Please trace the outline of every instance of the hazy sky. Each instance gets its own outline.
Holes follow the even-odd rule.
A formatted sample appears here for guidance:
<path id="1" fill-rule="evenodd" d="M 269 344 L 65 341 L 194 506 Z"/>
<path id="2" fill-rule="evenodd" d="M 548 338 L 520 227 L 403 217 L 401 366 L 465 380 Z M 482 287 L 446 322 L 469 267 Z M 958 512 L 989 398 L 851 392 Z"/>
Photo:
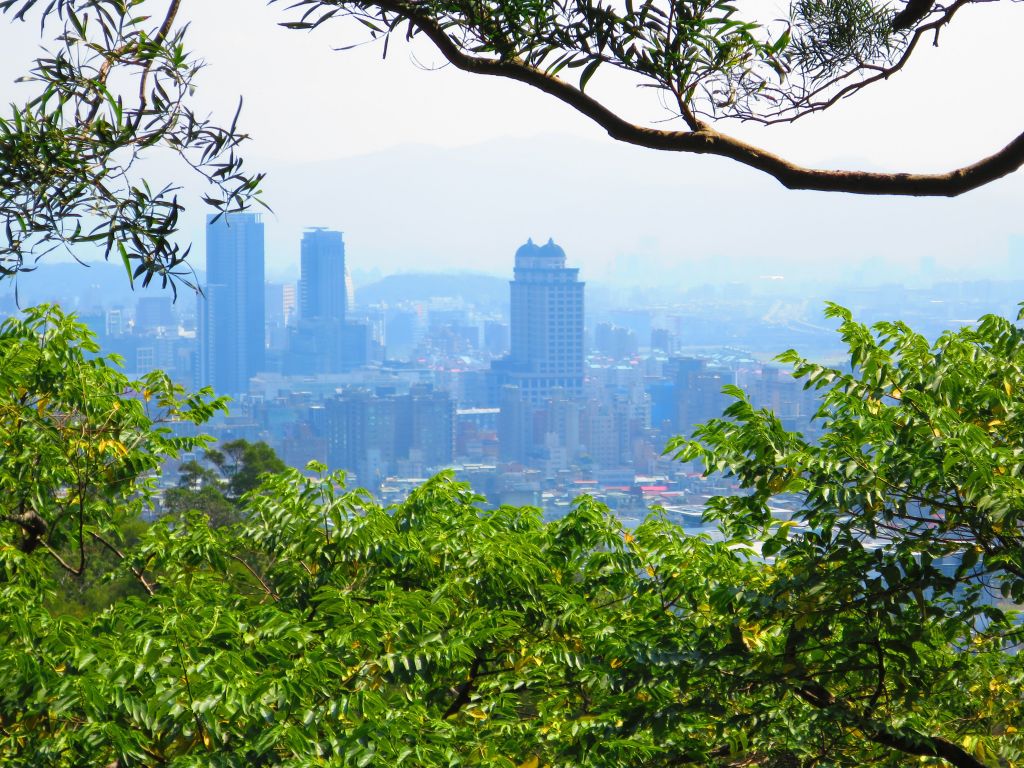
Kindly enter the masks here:
<path id="1" fill-rule="evenodd" d="M 464 74 L 445 66 L 427 45 L 394 40 L 383 62 L 379 43 L 340 53 L 331 49 L 364 39 L 360 26 L 341 21 L 311 34 L 276 27 L 286 15 L 286 3 L 268 7 L 260 0 L 187 0 L 183 7 L 192 20 L 191 46 L 210 62 L 200 81 L 200 103 L 228 117 L 239 94 L 245 97 L 242 125 L 253 137 L 247 156 L 271 172 L 266 191 L 276 214 L 267 217 L 271 274 L 285 274 L 296 261 L 301 228 L 315 223 L 345 230 L 354 269 L 388 271 L 435 267 L 508 272 L 514 247 L 528 236 L 558 239 L 586 275 L 608 277 L 670 268 L 683 276 L 691 265 L 715 263 L 771 266 L 773 271 L 863 275 L 889 262 L 907 267 L 930 255 L 942 265 L 972 268 L 1004 260 L 1006 235 L 1024 229 L 1019 217 L 1024 181 L 1015 177 L 953 201 L 872 200 L 820 193 L 793 193 L 724 159 L 662 154 L 620 147 L 567 107 L 520 84 Z M 1005 144 L 1024 127 L 1024 104 L 1017 94 L 1024 6 L 1004 0 L 966 9 L 942 36 L 940 49 L 924 48 L 908 71 L 825 114 L 785 128 L 732 125 L 732 132 L 804 163 L 915 171 L 940 170 L 973 161 Z M 36 26 L 0 22 L 0 95 L 8 102 L 18 95 L 11 81 L 37 45 Z M 664 117 L 651 95 L 599 74 L 590 87 L 642 121 Z M 202 251 L 198 206 L 186 225 Z M 759 13 L 772 4 L 756 0 Z"/>
<path id="2" fill-rule="evenodd" d="M 287 14 L 282 4 L 268 7 L 258 0 L 193 1 L 185 6 L 193 16 L 192 40 L 211 65 L 202 85 L 212 104 L 231 102 L 238 91 L 246 95 L 246 123 L 251 127 L 256 155 L 292 161 L 368 153 L 412 141 L 451 147 L 501 137 L 560 132 L 603 139 L 603 132 L 566 106 L 519 83 L 465 74 L 449 66 L 436 71 L 423 68 L 443 62 L 425 42 L 413 49 L 400 38 L 392 41 L 388 58 L 382 61 L 379 43 L 340 53 L 331 48 L 365 39 L 360 26 L 342 21 L 311 33 L 283 29 L 275 24 Z M 870 158 L 879 165 L 927 170 L 974 160 L 1006 143 L 1024 126 L 1024 103 L 1017 97 L 1024 8 L 1004 0 L 965 10 L 943 34 L 940 49 L 922 45 L 913 66 L 893 80 L 825 115 L 790 127 L 770 129 L 736 126 L 736 132 L 812 164 L 845 156 Z M 602 72 L 591 82 L 596 91 L 623 105 L 638 119 L 662 119 L 664 114 L 650 93 L 623 83 L 608 84 Z M 667 173 L 685 173 L 686 157 L 671 159 Z"/>

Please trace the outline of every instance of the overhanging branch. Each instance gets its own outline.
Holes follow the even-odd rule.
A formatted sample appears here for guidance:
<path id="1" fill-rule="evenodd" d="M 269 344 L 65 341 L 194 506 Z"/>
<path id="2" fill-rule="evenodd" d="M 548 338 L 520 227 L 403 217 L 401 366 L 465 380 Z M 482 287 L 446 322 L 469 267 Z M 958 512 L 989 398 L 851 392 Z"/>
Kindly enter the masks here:
<path id="1" fill-rule="evenodd" d="M 471 73 L 506 78 L 527 84 L 560 100 L 604 128 L 612 138 L 622 142 L 657 150 L 722 156 L 766 173 L 789 189 L 839 192 L 873 195 L 929 196 L 957 196 L 1015 172 L 1024 164 L 1024 131 L 998 151 L 972 164 L 941 173 L 887 173 L 809 168 L 795 164 L 777 155 L 701 124 L 698 130 L 678 131 L 655 129 L 629 122 L 575 86 L 517 58 L 503 59 L 483 58 L 466 53 L 435 19 L 410 4 L 386 0 L 374 4 L 380 9 L 405 19 L 429 38 L 446 60 L 459 69 Z"/>

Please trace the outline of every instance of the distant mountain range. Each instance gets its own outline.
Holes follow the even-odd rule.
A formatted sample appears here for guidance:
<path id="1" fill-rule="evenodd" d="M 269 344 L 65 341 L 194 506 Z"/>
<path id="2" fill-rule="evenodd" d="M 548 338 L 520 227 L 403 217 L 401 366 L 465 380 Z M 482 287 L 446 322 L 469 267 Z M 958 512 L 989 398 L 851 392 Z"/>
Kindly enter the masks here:
<path id="1" fill-rule="evenodd" d="M 71 310 L 88 311 L 99 306 L 114 307 L 118 306 L 133 307 L 140 296 L 160 294 L 161 290 L 158 286 L 132 288 L 121 265 L 105 262 L 94 262 L 87 266 L 73 262 L 41 263 L 35 270 L 22 274 L 17 281 L 0 281 L 0 308 L 13 308 L 16 288 L 18 304 L 23 307 L 46 302 L 60 303 Z M 436 298 L 460 299 L 483 310 L 507 311 L 509 299 L 509 278 L 477 273 L 396 273 L 357 288 L 357 303 L 362 306 L 384 303 L 393 305 L 408 301 L 421 302 Z M 188 304 L 195 298 L 187 288 L 179 289 L 180 301 Z"/>
<path id="2" fill-rule="evenodd" d="M 505 279 L 478 276 L 484 272 L 511 277 L 516 248 L 527 240 L 556 240 L 588 286 L 588 303 L 597 297 L 600 282 L 612 287 L 609 298 L 617 302 L 665 301 L 705 284 L 753 283 L 766 276 L 818 291 L 840 281 L 864 286 L 912 280 L 929 264 L 929 280 L 1009 276 L 1008 237 L 1021 231 L 1018 212 L 1024 179 L 1019 173 L 957 200 L 876 198 L 787 191 L 768 177 L 719 158 L 676 156 L 598 140 L 542 135 L 454 148 L 408 145 L 366 155 L 324 159 L 314 164 L 252 163 L 266 170 L 265 199 L 273 211 L 265 211 L 268 281 L 297 281 L 300 243 L 304 227 L 319 225 L 344 230 L 348 264 L 362 302 L 408 300 L 492 290 L 507 302 Z M 44 266 L 17 282 L 23 305 L 59 296 L 75 297 L 81 307 L 101 297 L 104 303 L 132 305 L 137 299 L 119 263 L 101 263 L 90 268 L 44 260 Z M 203 267 L 205 206 L 198 202 L 199 187 L 178 172 L 188 210 L 182 217 L 181 242 L 193 242 L 192 264 Z M 459 271 L 477 275 L 481 285 L 466 283 Z M 8 281 L 0 281 L 0 297 L 13 291 Z M 468 287 L 443 287 L 454 277 Z M 387 273 L 400 273 L 370 286 Z"/>
<path id="3" fill-rule="evenodd" d="M 530 237 L 543 242 L 551 237 L 565 249 L 569 266 L 580 267 L 580 280 L 627 286 L 655 286 L 677 295 L 703 283 L 750 282 L 768 274 L 817 288 L 837 280 L 870 285 L 913 278 L 926 258 L 945 276 L 1000 274 L 1006 265 L 1008 234 L 1020 231 L 1018 207 L 1024 176 L 1016 174 L 962 198 L 918 200 L 789 191 L 765 175 L 723 159 L 654 152 L 598 139 L 541 135 L 453 148 L 408 145 L 366 155 L 324 159 L 315 163 L 266 165 L 265 198 L 274 211 L 266 214 L 269 275 L 291 270 L 296 280 L 302 228 L 317 225 L 344 230 L 349 270 L 382 273 L 468 270 L 511 275 L 515 250 Z M 838 160 L 824 165 L 865 164 Z"/>
<path id="4" fill-rule="evenodd" d="M 465 299 L 466 303 L 483 309 L 506 310 L 509 302 L 509 278 L 502 278 L 490 275 L 470 273 L 443 274 L 439 273 L 403 273 L 388 276 L 376 282 L 356 289 L 357 304 L 363 306 L 382 303 L 395 304 L 406 301 L 426 301 L 432 298 L 448 297 Z"/>

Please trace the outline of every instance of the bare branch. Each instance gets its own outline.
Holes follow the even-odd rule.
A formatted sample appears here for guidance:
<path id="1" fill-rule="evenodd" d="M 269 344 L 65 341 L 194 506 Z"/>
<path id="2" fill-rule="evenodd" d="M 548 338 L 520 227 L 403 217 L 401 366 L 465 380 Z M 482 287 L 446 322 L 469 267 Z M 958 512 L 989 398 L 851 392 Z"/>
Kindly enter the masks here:
<path id="1" fill-rule="evenodd" d="M 230 557 L 242 565 L 259 583 L 264 592 L 275 601 L 280 601 L 279 595 L 274 592 L 266 582 L 255 570 L 252 566 L 241 557 L 231 552 Z"/>

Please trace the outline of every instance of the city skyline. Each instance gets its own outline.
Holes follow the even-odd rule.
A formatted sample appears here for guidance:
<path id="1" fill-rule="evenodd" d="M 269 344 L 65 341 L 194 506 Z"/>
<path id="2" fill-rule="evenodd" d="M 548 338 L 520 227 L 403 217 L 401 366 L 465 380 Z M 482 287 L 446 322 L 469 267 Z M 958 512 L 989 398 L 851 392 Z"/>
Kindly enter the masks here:
<path id="1" fill-rule="evenodd" d="M 339 54 L 338 41 L 359 35 L 352 26 L 330 26 L 311 35 L 279 28 L 280 8 L 227 0 L 185 7 L 192 16 L 191 40 L 210 59 L 198 92 L 201 107 L 219 116 L 233 114 L 240 94 L 246 99 L 239 123 L 254 139 L 240 148 L 252 167 L 266 171 L 267 273 L 278 281 L 298 275 L 298 236 L 309 223 L 344 229 L 363 261 L 353 267 L 401 273 L 426 263 L 443 270 L 474 268 L 500 274 L 500 249 L 520 240 L 521 227 L 551 232 L 582 259 L 590 281 L 617 280 L 638 284 L 647 273 L 678 281 L 695 270 L 714 282 L 765 263 L 787 279 L 869 281 L 889 269 L 904 279 L 927 257 L 954 274 L 994 268 L 1005 256 L 1006 236 L 1020 230 L 1017 213 L 1024 183 L 1013 176 L 957 200 L 861 200 L 851 196 L 791 192 L 726 160 L 668 155 L 617 145 L 573 111 L 518 84 L 476 78 L 445 68 L 428 72 L 413 62 L 437 61 L 427 47 L 395 44 L 386 62 L 375 44 Z M 985 60 L 987 71 L 1012 72 L 1019 7 L 991 2 L 969 9 L 943 35 L 940 49 L 922 46 L 910 66 L 887 82 L 822 114 L 778 130 L 737 124 L 737 133 L 808 164 L 903 169 L 936 169 L 975 159 L 1000 146 L 1024 119 L 1024 105 L 1008 98 L 999 77 L 978 76 L 971 64 Z M 200 251 L 205 214 L 199 188 L 183 169 L 155 157 L 146 166 L 183 187 L 180 240 Z M 13 82 L 39 43 L 25 25 L 11 24 L 0 30 L 6 56 L 0 64 L 0 89 L 11 102 L 23 91 Z M 634 106 L 640 118 L 659 117 L 659 106 L 598 75 L 590 86 Z M 304 72 L 336 72 L 337 99 L 319 98 L 317 78 L 295 77 Z M 224 39 L 222 32 L 243 10 L 253 20 L 251 36 Z M 288 68 L 256 53 L 263 49 L 288 51 Z M 469 243 L 488 242 L 486 259 Z M 962 114 L 974 115 L 965 130 Z"/>
<path id="2" fill-rule="evenodd" d="M 676 504 L 681 493 L 700 494 L 700 487 L 661 453 L 667 440 L 720 413 L 727 403 L 722 386 L 744 386 L 756 403 L 771 407 L 789 428 L 810 434 L 815 397 L 769 361 L 782 349 L 794 345 L 821 362 L 833 361 L 841 345 L 811 295 L 769 280 L 761 293 L 736 283 L 719 289 L 692 284 L 663 303 L 621 289 L 612 295 L 580 279 L 579 255 L 549 237 L 505 249 L 503 277 L 421 275 L 379 282 L 356 306 L 350 305 L 345 266 L 349 254 L 343 233 L 320 227 L 308 229 L 296 246 L 305 257 L 304 284 L 253 281 L 260 273 L 265 225 L 255 213 L 210 222 L 208 248 L 212 267 L 205 299 L 174 304 L 164 292 L 130 294 L 121 305 L 98 285 L 71 298 L 105 350 L 121 356 L 126 370 L 138 376 L 159 368 L 189 389 L 209 382 L 213 363 L 223 367 L 215 391 L 233 396 L 230 415 L 216 418 L 208 428 L 218 440 L 267 441 L 290 465 L 301 469 L 311 460 L 354 473 L 351 480 L 380 492 L 382 499 L 399 500 L 421 479 L 446 467 L 456 467 L 498 503 L 534 503 L 556 516 L 582 488 L 615 500 L 622 513 L 637 514 L 639 499 Z M 927 336 L 967 323 L 985 311 L 1012 312 L 1024 282 L 975 280 L 910 287 L 895 284 L 849 288 L 839 295 L 863 321 L 892 318 L 892 309 Z M 260 344 L 265 363 L 244 382 L 240 381 L 246 349 Z M 246 321 L 238 308 L 253 305 L 249 293 L 263 301 L 265 321 Z M 323 344 L 340 326 L 342 348 L 332 361 Z M 1024 239 L 1007 242 L 1008 258 L 1024 264 Z M 0 314 L 17 312 L 12 296 L 0 296 Z M 54 287 L 55 264 L 40 269 Z M 308 289 L 325 288 L 319 301 Z M 112 264 L 99 273 L 116 274 Z"/>

